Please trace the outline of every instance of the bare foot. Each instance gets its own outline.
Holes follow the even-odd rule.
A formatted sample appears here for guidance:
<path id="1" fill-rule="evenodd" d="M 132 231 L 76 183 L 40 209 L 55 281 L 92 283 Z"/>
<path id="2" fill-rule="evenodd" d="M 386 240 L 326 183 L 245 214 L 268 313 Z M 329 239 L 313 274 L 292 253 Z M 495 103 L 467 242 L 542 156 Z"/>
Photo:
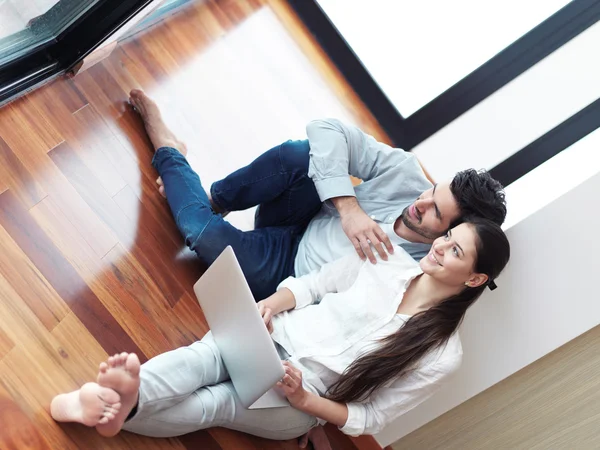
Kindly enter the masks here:
<path id="1" fill-rule="evenodd" d="M 105 424 L 99 424 L 95 427 L 99 434 L 108 437 L 118 434 L 122 427 L 127 417 L 137 403 L 140 383 L 139 373 L 140 371 L 140 363 L 138 357 L 134 354 L 123 353 L 108 358 L 108 363 L 101 363 L 99 367 L 98 382 L 99 385 L 113 390 L 120 394 L 121 402 L 121 407 L 114 419 Z"/>
<path id="2" fill-rule="evenodd" d="M 144 123 L 146 131 L 154 147 L 155 151 L 162 147 L 169 147 L 174 148 L 180 152 L 185 156 L 187 155 L 187 149 L 184 143 L 177 139 L 173 133 L 169 129 L 164 122 L 157 104 L 142 91 L 134 88 L 130 93 L 129 102 L 140 115 Z"/>
<path id="3" fill-rule="evenodd" d="M 117 416 L 121 406 L 119 394 L 110 388 L 100 386 L 96 383 L 86 383 L 78 390 L 69 393 L 57 395 L 51 402 L 51 415 L 53 419 L 59 422 L 77 422 L 91 427 L 100 424 L 107 424 Z"/>

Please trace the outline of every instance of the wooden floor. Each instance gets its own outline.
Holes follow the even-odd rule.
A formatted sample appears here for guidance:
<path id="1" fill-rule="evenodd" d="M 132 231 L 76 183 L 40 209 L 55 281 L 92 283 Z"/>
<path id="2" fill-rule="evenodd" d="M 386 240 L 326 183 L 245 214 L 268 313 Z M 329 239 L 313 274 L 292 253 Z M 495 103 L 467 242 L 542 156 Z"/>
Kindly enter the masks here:
<path id="1" fill-rule="evenodd" d="M 71 390 L 95 378 L 98 363 L 117 351 L 137 352 L 143 360 L 200 338 L 208 329 L 191 289 L 203 269 L 192 254 L 185 250 L 166 204 L 155 189 L 150 147 L 138 118 L 125 105 L 128 90 L 141 87 L 159 100 L 169 124 L 188 144 L 190 159 L 206 186 L 283 140 L 304 137 L 304 125 L 312 118 L 333 116 L 354 122 L 381 140 L 386 140 L 375 124 L 282 0 L 201 1 L 120 46 L 107 60 L 72 79 L 58 80 L 0 109 L 0 449 L 50 448 L 55 449 L 150 449 L 154 448 L 191 449 L 297 449 L 296 442 L 271 442 L 223 429 L 203 431 L 176 439 L 150 439 L 126 433 L 107 441 L 81 425 L 56 425 L 48 414 L 48 404 L 55 394 Z M 354 448 L 361 443 L 328 429 L 335 449 Z M 243 226 L 249 226 L 249 212 L 231 219 Z"/>

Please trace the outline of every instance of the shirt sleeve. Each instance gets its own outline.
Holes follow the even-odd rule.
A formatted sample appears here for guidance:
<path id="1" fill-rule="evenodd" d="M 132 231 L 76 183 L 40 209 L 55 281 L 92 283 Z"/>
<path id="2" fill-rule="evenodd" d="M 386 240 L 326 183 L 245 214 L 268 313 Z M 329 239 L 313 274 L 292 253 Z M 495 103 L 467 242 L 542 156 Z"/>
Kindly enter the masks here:
<path id="1" fill-rule="evenodd" d="M 412 155 L 400 149 L 395 149 L 377 141 L 371 136 L 365 133 L 355 126 L 347 125 L 336 119 L 314 120 L 307 125 L 306 130 L 310 147 L 310 157 L 308 174 L 314 182 L 321 201 L 340 196 L 355 196 L 354 189 L 349 174 L 365 181 L 369 181 L 395 167 Z"/>
<path id="2" fill-rule="evenodd" d="M 462 360 L 462 354 L 453 356 L 442 362 L 438 362 L 417 371 L 393 383 L 388 387 L 379 388 L 365 403 L 348 403 L 348 418 L 346 424 L 339 429 L 347 435 L 356 436 L 364 434 L 376 434 L 397 418 L 411 410 L 432 396 L 443 384 L 446 379 L 459 368 Z"/>
<path id="3" fill-rule="evenodd" d="M 296 302 L 296 310 L 317 302 L 328 293 L 342 292 L 348 289 L 353 283 L 363 263 L 356 253 L 352 253 L 335 261 L 325 264 L 321 268 L 299 278 L 289 277 L 281 282 L 276 289 L 288 288 L 294 295 Z"/>

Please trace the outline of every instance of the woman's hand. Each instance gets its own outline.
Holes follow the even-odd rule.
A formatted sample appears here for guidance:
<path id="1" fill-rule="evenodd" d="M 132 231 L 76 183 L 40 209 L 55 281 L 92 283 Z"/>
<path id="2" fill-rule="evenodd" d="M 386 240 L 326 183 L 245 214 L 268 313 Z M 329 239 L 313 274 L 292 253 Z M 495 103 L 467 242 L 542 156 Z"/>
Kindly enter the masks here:
<path id="1" fill-rule="evenodd" d="M 310 393 L 303 388 L 302 379 L 302 372 L 287 361 L 283 362 L 285 370 L 285 374 L 281 381 L 277 383 L 277 387 L 281 389 L 292 406 L 301 410 L 306 404 L 306 402 L 309 397 Z"/>
<path id="2" fill-rule="evenodd" d="M 269 333 L 272 334 L 273 330 L 272 320 L 273 312 L 270 307 L 266 306 L 265 301 L 263 300 L 259 302 L 258 301 L 257 305 L 259 312 L 261 315 Z"/>

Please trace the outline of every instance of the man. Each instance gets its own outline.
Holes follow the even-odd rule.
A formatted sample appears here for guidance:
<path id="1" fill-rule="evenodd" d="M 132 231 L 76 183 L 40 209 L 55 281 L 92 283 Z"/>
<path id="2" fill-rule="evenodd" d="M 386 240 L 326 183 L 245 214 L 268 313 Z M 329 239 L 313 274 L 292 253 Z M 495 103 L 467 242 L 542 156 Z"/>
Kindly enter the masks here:
<path id="1" fill-rule="evenodd" d="M 373 248 L 384 259 L 399 244 L 417 260 L 427 253 L 433 240 L 461 221 L 462 217 L 472 214 L 488 218 L 500 224 L 505 220 L 506 208 L 502 186 L 487 173 L 468 170 L 458 173 L 452 181 L 431 185 L 414 155 L 382 144 L 360 130 L 334 119 L 313 121 L 307 127 L 308 140 L 286 142 L 264 153 L 251 163 L 212 185 L 209 197 L 202 186 L 199 178 L 185 160 L 186 148 L 165 125 L 156 104 L 140 90 L 133 90 L 129 101 L 140 113 L 156 153 L 152 163 L 159 173 L 159 190 L 167 198 L 176 222 L 188 245 L 205 264 L 211 264 L 228 244 L 232 246 L 257 302 L 271 295 L 282 280 L 292 275 L 301 276 L 354 250 L 362 257 L 376 263 Z M 243 210 L 258 205 L 254 229 L 246 233 L 236 228 L 222 218 L 228 211 Z M 354 188 L 349 174 L 359 178 L 363 182 Z"/>

